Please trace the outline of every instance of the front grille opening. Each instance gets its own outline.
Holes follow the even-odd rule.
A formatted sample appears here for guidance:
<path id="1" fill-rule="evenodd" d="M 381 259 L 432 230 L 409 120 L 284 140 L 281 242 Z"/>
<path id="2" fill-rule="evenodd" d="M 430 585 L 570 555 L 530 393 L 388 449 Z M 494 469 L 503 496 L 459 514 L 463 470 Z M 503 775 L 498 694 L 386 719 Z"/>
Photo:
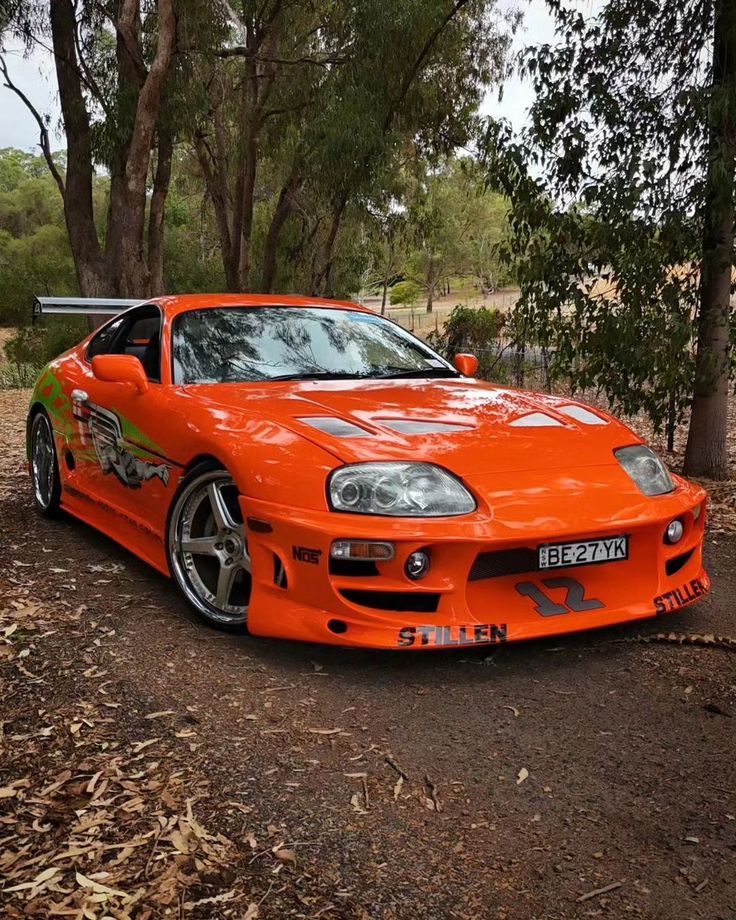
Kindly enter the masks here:
<path id="1" fill-rule="evenodd" d="M 276 586 L 284 589 L 288 587 L 288 581 L 286 572 L 280 557 L 275 553 L 273 553 L 274 569 L 273 581 Z"/>
<path id="2" fill-rule="evenodd" d="M 358 605 L 374 609 L 399 612 L 412 612 L 433 613 L 437 611 L 440 598 L 440 593 L 403 592 L 395 591 L 344 590 L 339 593 L 347 600 Z"/>
<path id="3" fill-rule="evenodd" d="M 333 575 L 349 577 L 371 577 L 380 575 L 377 565 L 373 560 L 360 560 L 338 559 L 329 558 L 329 573 Z"/>
<path id="4" fill-rule="evenodd" d="M 477 556 L 474 562 L 469 575 L 469 581 L 474 581 L 532 572 L 537 570 L 537 555 L 536 550 L 528 548 L 516 548 L 518 549 L 502 550 L 482 553 Z"/>
<path id="5" fill-rule="evenodd" d="M 666 561 L 666 574 L 669 576 L 674 575 L 684 567 L 693 555 L 695 548 Z"/>

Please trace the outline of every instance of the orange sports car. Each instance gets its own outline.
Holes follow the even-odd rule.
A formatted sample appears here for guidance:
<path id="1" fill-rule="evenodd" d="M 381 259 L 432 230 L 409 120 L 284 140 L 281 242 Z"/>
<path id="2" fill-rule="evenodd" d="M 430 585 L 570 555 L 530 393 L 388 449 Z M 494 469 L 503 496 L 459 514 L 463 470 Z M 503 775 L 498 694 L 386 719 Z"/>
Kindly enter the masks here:
<path id="1" fill-rule="evenodd" d="M 477 360 L 459 354 L 454 367 L 403 328 L 355 304 L 284 296 L 194 295 L 162 297 L 124 310 L 127 302 L 39 299 L 37 311 L 112 314 L 111 320 L 44 369 L 33 392 L 28 420 L 28 452 L 35 502 L 46 515 L 63 509 L 107 534 L 173 580 L 196 611 L 209 624 L 270 636 L 354 646 L 407 649 L 486 645 L 604 626 L 677 611 L 704 596 L 711 587 L 701 559 L 707 500 L 703 489 L 669 473 L 662 461 L 627 427 L 599 410 L 566 398 L 522 392 L 473 379 Z"/>

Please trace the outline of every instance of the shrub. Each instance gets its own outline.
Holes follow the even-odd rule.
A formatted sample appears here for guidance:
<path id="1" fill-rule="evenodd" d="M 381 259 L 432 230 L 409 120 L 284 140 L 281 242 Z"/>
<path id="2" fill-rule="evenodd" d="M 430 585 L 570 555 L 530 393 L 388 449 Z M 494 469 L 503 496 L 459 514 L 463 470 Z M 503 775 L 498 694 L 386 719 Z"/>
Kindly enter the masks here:
<path id="1" fill-rule="evenodd" d="M 391 305 L 401 304 L 411 306 L 417 303 L 420 298 L 422 292 L 418 285 L 410 281 L 403 281 L 394 285 L 390 292 L 390 301 Z"/>
<path id="2" fill-rule="evenodd" d="M 7 363 L 3 368 L 0 377 L 0 386 L 7 388 L 26 387 L 32 385 L 40 370 L 44 365 L 83 339 L 87 330 L 86 323 L 82 317 L 72 319 L 52 319 L 48 325 L 33 325 L 20 327 L 4 346 L 4 351 Z"/>

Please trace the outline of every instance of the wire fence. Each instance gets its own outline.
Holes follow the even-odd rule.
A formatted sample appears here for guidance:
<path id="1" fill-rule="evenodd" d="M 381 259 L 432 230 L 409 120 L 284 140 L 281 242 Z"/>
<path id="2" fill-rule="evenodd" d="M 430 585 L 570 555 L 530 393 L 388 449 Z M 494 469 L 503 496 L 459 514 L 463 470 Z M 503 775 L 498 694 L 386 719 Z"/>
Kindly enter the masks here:
<path id="1" fill-rule="evenodd" d="M 479 360 L 478 377 L 492 382 L 510 385 L 520 388 L 552 392 L 552 377 L 551 368 L 553 356 L 548 349 L 522 343 L 514 340 L 500 338 L 493 345 L 480 349 L 468 344 L 463 348 L 470 353 L 474 353 Z"/>
<path id="2" fill-rule="evenodd" d="M 387 307 L 385 315 L 414 333 L 422 336 L 434 331 L 440 331 L 458 304 L 455 302 L 436 304 L 431 312 L 427 312 L 425 306 L 405 307 Z M 477 303 L 472 305 L 477 307 L 486 306 L 490 309 L 498 310 L 503 313 L 510 313 L 518 300 L 518 290 L 493 294 L 485 304 Z M 381 307 L 371 302 L 366 304 L 375 310 Z"/>

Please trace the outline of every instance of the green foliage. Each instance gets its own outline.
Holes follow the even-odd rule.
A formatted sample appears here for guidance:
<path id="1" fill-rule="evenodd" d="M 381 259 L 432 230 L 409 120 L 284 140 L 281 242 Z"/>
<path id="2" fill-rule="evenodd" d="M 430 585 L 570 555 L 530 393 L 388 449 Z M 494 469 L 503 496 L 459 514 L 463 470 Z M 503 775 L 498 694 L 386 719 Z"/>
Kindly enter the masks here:
<path id="1" fill-rule="evenodd" d="M 523 67 L 535 90 L 530 129 L 514 138 L 507 125 L 489 124 L 484 144 L 488 182 L 510 199 L 509 236 L 499 251 L 507 267 L 515 273 L 521 287 L 517 324 L 522 339 L 550 348 L 554 359 L 552 370 L 576 386 L 600 388 L 615 407 L 631 413 L 643 410 L 657 427 L 675 425 L 689 404 L 694 379 L 695 325 L 701 289 L 698 267 L 703 250 L 709 138 L 708 106 L 725 104 L 725 96 L 710 85 L 709 55 L 713 32 L 713 5 L 707 0 L 690 0 L 674 4 L 659 0 L 607 0 L 596 16 L 584 16 L 573 4 L 555 4 L 556 43 L 527 50 Z"/>
<path id="2" fill-rule="evenodd" d="M 479 360 L 478 376 L 486 379 L 498 379 L 498 348 L 499 338 L 506 324 L 506 317 L 500 311 L 483 307 L 475 309 L 457 304 L 440 331 L 432 331 L 427 338 L 430 345 L 450 361 L 459 353 L 468 353 L 475 354 Z"/>
<path id="3" fill-rule="evenodd" d="M 400 281 L 391 288 L 390 295 L 390 301 L 391 305 L 401 305 L 412 306 L 418 302 L 422 292 L 420 286 L 411 281 Z"/>
<path id="4" fill-rule="evenodd" d="M 29 378 L 34 379 L 39 369 L 62 353 L 80 342 L 87 334 L 86 320 L 78 317 L 70 318 L 53 317 L 40 324 L 20 326 L 5 344 L 4 351 L 8 366 L 5 370 L 5 379 L 9 373 L 14 381 L 23 381 L 15 385 L 27 387 Z"/>
<path id="5" fill-rule="evenodd" d="M 3 283 L 0 298 L 0 325 L 12 325 L 27 322 L 31 315 L 33 296 L 37 294 L 77 294 L 75 270 L 67 237 L 60 197 L 43 159 L 10 148 L 0 149 L 0 274 Z"/>
<path id="6" fill-rule="evenodd" d="M 438 167 L 431 169 L 421 163 L 416 164 L 413 185 L 408 194 L 409 252 L 404 268 L 405 274 L 423 290 L 430 310 L 436 292 L 452 277 L 471 278 L 482 295 L 496 291 L 502 276 L 502 269 L 497 250 L 505 234 L 507 204 L 501 196 L 489 190 L 475 160 L 471 159 L 446 158 Z"/>

